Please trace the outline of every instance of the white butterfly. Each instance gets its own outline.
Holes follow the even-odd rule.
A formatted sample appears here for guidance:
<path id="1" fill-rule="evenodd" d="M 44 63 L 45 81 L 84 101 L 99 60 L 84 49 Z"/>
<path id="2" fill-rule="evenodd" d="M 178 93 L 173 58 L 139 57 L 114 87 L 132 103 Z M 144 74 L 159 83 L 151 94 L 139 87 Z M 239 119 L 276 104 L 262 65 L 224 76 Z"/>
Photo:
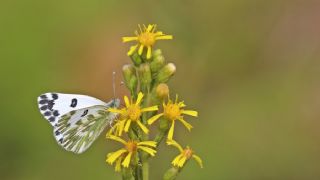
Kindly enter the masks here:
<path id="1" fill-rule="evenodd" d="M 38 96 L 38 106 L 41 113 L 50 123 L 53 127 L 55 139 L 66 150 L 79 154 L 87 150 L 90 146 L 97 138 L 105 128 L 107 126 L 111 124 L 116 118 L 118 114 L 105 111 L 110 107 L 119 107 L 120 103 L 120 99 L 114 99 L 107 103 L 93 97 L 83 95 L 55 93 L 46 93 Z"/>

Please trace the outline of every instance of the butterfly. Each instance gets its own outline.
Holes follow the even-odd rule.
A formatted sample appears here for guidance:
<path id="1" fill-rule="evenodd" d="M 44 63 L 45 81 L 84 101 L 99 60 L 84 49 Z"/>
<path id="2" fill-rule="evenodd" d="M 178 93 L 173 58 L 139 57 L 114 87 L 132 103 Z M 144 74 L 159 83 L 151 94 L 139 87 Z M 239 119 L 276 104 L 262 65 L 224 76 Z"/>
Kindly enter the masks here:
<path id="1" fill-rule="evenodd" d="M 107 109 L 111 107 L 118 108 L 120 104 L 120 99 L 114 99 L 107 103 L 93 97 L 84 95 L 74 94 L 50 93 L 46 93 L 38 96 L 38 106 L 41 113 L 49 122 L 53 128 L 53 133 L 56 140 L 65 150 L 80 154 L 87 150 L 107 126 L 111 126 L 112 122 L 117 118 L 117 113 L 108 112 Z"/>

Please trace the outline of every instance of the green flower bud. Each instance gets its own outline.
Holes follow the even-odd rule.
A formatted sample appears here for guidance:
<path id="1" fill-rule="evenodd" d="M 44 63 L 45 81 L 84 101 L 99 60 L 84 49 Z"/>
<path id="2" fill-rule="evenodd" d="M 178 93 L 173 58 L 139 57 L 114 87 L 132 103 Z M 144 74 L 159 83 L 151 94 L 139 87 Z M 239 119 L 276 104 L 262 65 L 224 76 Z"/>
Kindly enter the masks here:
<path id="1" fill-rule="evenodd" d="M 137 66 L 139 66 L 142 62 L 143 61 L 140 55 L 136 52 L 134 53 L 130 56 L 133 63 Z"/>
<path id="2" fill-rule="evenodd" d="M 129 64 L 125 65 L 124 65 L 122 69 L 123 71 L 124 80 L 125 84 L 131 92 L 135 92 L 138 84 L 138 80 L 136 76 L 136 74 L 135 67 L 133 65 Z"/>
<path id="3" fill-rule="evenodd" d="M 156 88 L 156 93 L 158 98 L 161 99 L 167 98 L 169 94 L 169 89 L 168 85 L 164 83 L 160 83 Z"/>
<path id="4" fill-rule="evenodd" d="M 152 79 L 150 67 L 148 63 L 144 63 L 139 66 L 140 81 L 141 85 L 144 89 L 144 87 L 149 87 L 152 81 Z"/>
<path id="5" fill-rule="evenodd" d="M 175 167 L 173 167 L 168 170 L 167 171 L 164 175 L 163 180 L 174 180 L 176 179 L 178 175 L 181 170 L 182 169 Z"/>
<path id="6" fill-rule="evenodd" d="M 169 80 L 171 76 L 173 76 L 176 71 L 176 67 L 173 63 L 169 63 L 163 67 L 159 72 L 156 78 L 156 81 L 159 83 L 164 83 L 168 81 Z"/>
<path id="7" fill-rule="evenodd" d="M 164 132 L 164 134 L 166 134 L 170 126 L 169 125 L 169 121 L 167 119 L 163 118 L 161 118 L 160 121 L 159 126 L 159 130 Z"/>
<path id="8" fill-rule="evenodd" d="M 157 49 L 153 51 L 153 56 L 154 58 L 158 56 L 162 56 L 162 52 L 161 49 Z"/>
<path id="9" fill-rule="evenodd" d="M 164 66 L 165 62 L 164 55 L 163 57 L 162 53 L 160 49 L 156 49 L 158 50 L 154 51 L 153 56 L 153 60 L 150 64 L 151 72 L 153 73 L 158 71 Z"/>

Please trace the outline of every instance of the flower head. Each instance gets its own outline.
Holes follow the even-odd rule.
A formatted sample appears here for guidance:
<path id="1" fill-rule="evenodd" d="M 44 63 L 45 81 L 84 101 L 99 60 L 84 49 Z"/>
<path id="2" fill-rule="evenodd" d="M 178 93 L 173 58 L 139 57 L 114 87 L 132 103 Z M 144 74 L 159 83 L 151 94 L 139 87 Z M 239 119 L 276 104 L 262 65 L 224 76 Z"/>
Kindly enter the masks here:
<path id="1" fill-rule="evenodd" d="M 155 156 L 156 150 L 152 149 L 156 147 L 156 142 L 152 141 L 145 141 L 139 142 L 131 140 L 127 142 L 119 137 L 111 135 L 108 135 L 107 138 L 110 139 L 117 141 L 123 144 L 124 146 L 125 147 L 117 151 L 108 154 L 107 157 L 106 162 L 112 165 L 115 161 L 116 163 L 115 168 L 116 172 L 121 170 L 121 165 L 124 167 L 129 167 L 129 165 L 133 156 L 135 156 L 138 150 L 141 150 L 151 155 L 151 156 Z"/>
<path id="2" fill-rule="evenodd" d="M 198 112 L 197 111 L 189 110 L 184 110 L 183 108 L 186 106 L 183 101 L 179 102 L 177 96 L 175 102 L 169 99 L 170 100 L 166 103 L 168 104 L 163 103 L 163 113 L 161 113 L 152 117 L 148 120 L 148 123 L 149 125 L 153 123 L 162 116 L 166 118 L 168 120 L 172 122 L 171 126 L 168 133 L 168 139 L 172 140 L 174 132 L 175 121 L 177 120 L 179 121 L 190 131 L 192 127 L 192 125 L 185 121 L 183 117 L 183 114 L 192 116 L 196 117 L 198 116 Z"/>
<path id="3" fill-rule="evenodd" d="M 191 158 L 195 159 L 198 164 L 199 164 L 201 168 L 203 168 L 203 164 L 201 158 L 199 156 L 195 155 L 193 150 L 188 146 L 184 149 L 175 141 L 173 140 L 169 140 L 168 139 L 167 144 L 176 147 L 180 152 L 180 154 L 174 158 L 174 160 L 172 162 L 173 165 L 181 168 L 185 163 L 185 162 Z"/>
<path id="4" fill-rule="evenodd" d="M 154 24 L 150 24 L 146 27 L 147 26 L 143 25 L 142 29 L 140 25 L 138 25 L 140 31 L 135 31 L 135 35 L 137 36 L 131 37 L 123 37 L 123 42 L 136 41 L 137 41 L 137 44 L 131 47 L 128 53 L 129 56 L 133 54 L 139 46 L 138 54 L 141 55 L 145 46 L 147 49 L 147 59 L 150 59 L 151 57 L 152 46 L 154 45 L 157 40 L 168 40 L 173 38 L 172 35 L 168 35 L 162 34 L 164 33 L 160 31 L 156 31 L 156 25 Z"/>
<path id="5" fill-rule="evenodd" d="M 142 130 L 146 135 L 149 131 L 145 125 L 141 122 L 141 117 L 142 113 L 152 111 L 156 111 L 158 110 L 158 106 L 153 106 L 145 108 L 141 108 L 140 104 L 141 104 L 144 95 L 140 92 L 135 103 L 134 103 L 131 98 L 131 102 L 127 96 L 124 96 L 125 107 L 121 109 L 111 108 L 108 109 L 109 112 L 119 113 L 120 117 L 113 128 L 111 128 L 112 132 L 115 128 L 116 130 L 116 135 L 121 136 L 123 131 L 128 132 L 132 122 L 137 124 Z"/>

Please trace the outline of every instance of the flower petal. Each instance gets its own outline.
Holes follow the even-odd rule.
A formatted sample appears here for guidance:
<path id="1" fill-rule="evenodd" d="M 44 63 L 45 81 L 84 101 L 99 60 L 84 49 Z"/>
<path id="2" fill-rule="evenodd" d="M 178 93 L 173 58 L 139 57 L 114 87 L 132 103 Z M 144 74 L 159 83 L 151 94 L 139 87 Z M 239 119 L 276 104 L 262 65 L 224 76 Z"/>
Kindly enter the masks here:
<path id="1" fill-rule="evenodd" d="M 124 96 L 124 98 L 125 104 L 127 108 L 130 106 L 129 98 L 126 96 Z"/>
<path id="2" fill-rule="evenodd" d="M 138 37 L 123 37 L 122 40 L 123 42 L 127 42 L 131 41 L 138 40 Z"/>
<path id="3" fill-rule="evenodd" d="M 122 163 L 122 166 L 125 167 L 129 167 L 130 162 L 132 154 L 132 152 L 129 152 L 128 155 L 127 155 Z"/>
<path id="4" fill-rule="evenodd" d="M 184 154 L 178 154 L 180 155 L 176 156 L 172 162 L 173 165 L 176 166 L 177 166 L 179 161 L 183 155 Z"/>
<path id="5" fill-rule="evenodd" d="M 151 57 L 151 53 L 152 49 L 151 46 L 148 46 L 147 49 L 147 59 L 150 59 Z"/>
<path id="6" fill-rule="evenodd" d="M 149 24 L 146 30 L 146 32 L 149 32 L 153 29 L 154 25 Z"/>
<path id="7" fill-rule="evenodd" d="M 196 117 L 198 116 L 198 112 L 197 111 L 189 110 L 182 110 L 182 112 L 180 113 L 184 114 Z"/>
<path id="8" fill-rule="evenodd" d="M 172 124 L 170 128 L 168 133 L 168 137 L 166 137 L 170 140 L 172 140 L 173 136 L 174 130 L 175 121 L 172 121 Z"/>
<path id="9" fill-rule="evenodd" d="M 162 36 L 158 36 L 154 38 L 157 40 L 169 40 L 173 39 L 173 36 L 171 35 L 164 35 Z"/>
<path id="10" fill-rule="evenodd" d="M 183 152 L 183 149 L 180 144 L 179 144 L 174 140 L 173 139 L 171 140 L 168 139 L 167 141 L 167 145 L 171 145 L 177 148 L 178 148 L 181 153 Z"/>
<path id="11" fill-rule="evenodd" d="M 178 105 L 181 109 L 182 108 L 186 106 L 183 101 L 182 101 L 178 103 Z"/>
<path id="12" fill-rule="evenodd" d="M 161 31 L 156 31 L 158 32 L 154 33 L 156 36 L 161 36 L 165 34 Z"/>
<path id="13" fill-rule="evenodd" d="M 108 154 L 108 156 L 106 160 L 106 162 L 112 165 L 117 158 L 119 158 L 119 156 L 120 156 L 124 153 L 128 151 L 125 149 L 121 149 L 117 151 L 112 153 Z"/>
<path id="14" fill-rule="evenodd" d="M 138 95 L 137 99 L 135 104 L 138 105 L 140 105 L 141 101 L 142 101 L 143 97 L 144 96 L 142 92 L 139 92 Z"/>
<path id="15" fill-rule="evenodd" d="M 109 108 L 106 110 L 113 113 L 117 113 L 121 114 L 124 112 L 122 110 L 115 108 Z"/>
<path id="16" fill-rule="evenodd" d="M 117 129 L 118 135 L 119 136 L 121 136 L 123 132 L 125 124 L 125 122 L 128 120 L 122 120 L 117 124 L 119 124 Z"/>
<path id="17" fill-rule="evenodd" d="M 156 152 L 157 151 L 151 148 L 142 146 L 138 146 L 137 148 L 142 150 L 151 155 L 152 156 L 154 156 Z"/>
<path id="18" fill-rule="evenodd" d="M 152 141 L 141 141 L 143 142 L 138 142 L 137 144 L 138 146 L 141 145 L 147 146 L 156 147 L 157 143 L 158 142 Z"/>
<path id="19" fill-rule="evenodd" d="M 186 156 L 182 156 L 177 165 L 179 166 L 177 167 L 183 167 L 184 163 L 186 162 L 187 158 Z"/>
<path id="20" fill-rule="evenodd" d="M 125 125 L 124 130 L 126 132 L 128 132 L 131 122 L 131 121 L 132 120 L 128 119 Z"/>
<path id="21" fill-rule="evenodd" d="M 192 125 L 187 122 L 183 119 L 182 118 L 178 118 L 179 121 L 182 122 L 185 127 L 190 131 L 191 129 L 192 127 L 193 129 Z"/>
<path id="22" fill-rule="evenodd" d="M 201 158 L 200 157 L 196 155 L 192 155 L 192 156 L 200 166 L 202 168 L 203 168 L 203 164 Z"/>
<path id="23" fill-rule="evenodd" d="M 112 135 L 110 135 L 105 138 L 110 139 L 111 139 L 115 141 L 117 141 L 125 145 L 126 143 L 126 141 L 125 141 L 119 137 Z"/>
<path id="24" fill-rule="evenodd" d="M 121 162 L 123 158 L 121 157 L 119 157 L 116 162 L 115 169 L 116 172 L 120 172 L 121 170 Z"/>
<path id="25" fill-rule="evenodd" d="M 138 43 L 137 45 L 131 46 L 130 49 L 127 54 L 129 56 L 131 56 L 137 48 L 138 47 Z"/>
<path id="26" fill-rule="evenodd" d="M 161 114 L 158 114 L 154 116 L 147 120 L 148 124 L 151 125 L 152 124 L 158 119 L 162 116 L 163 116 L 163 113 L 159 113 Z"/>
<path id="27" fill-rule="evenodd" d="M 144 45 L 141 44 L 139 48 L 138 52 L 139 56 L 140 54 L 141 56 L 143 51 Z"/>
<path id="28" fill-rule="evenodd" d="M 158 106 L 152 106 L 150 107 L 149 107 L 141 109 L 141 112 L 146 112 L 153 111 L 157 111 L 158 110 Z"/>
<path id="29" fill-rule="evenodd" d="M 145 125 L 143 125 L 139 120 L 137 121 L 136 121 L 139 126 L 143 131 L 145 134 L 148 134 L 149 131 Z"/>

